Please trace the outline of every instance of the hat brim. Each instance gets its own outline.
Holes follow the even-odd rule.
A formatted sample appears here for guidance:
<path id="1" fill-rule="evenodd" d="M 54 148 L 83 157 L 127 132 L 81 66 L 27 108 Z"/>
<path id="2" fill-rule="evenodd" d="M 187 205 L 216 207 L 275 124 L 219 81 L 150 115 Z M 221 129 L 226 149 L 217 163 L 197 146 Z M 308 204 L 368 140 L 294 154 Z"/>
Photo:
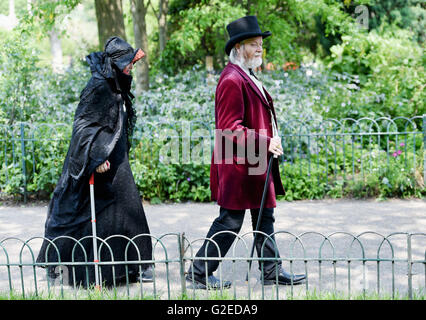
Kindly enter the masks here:
<path id="1" fill-rule="evenodd" d="M 125 67 L 131 63 L 134 63 L 141 59 L 141 58 L 145 56 L 145 53 L 139 48 L 126 54 L 121 57 L 116 61 L 114 61 L 114 64 L 122 71 L 123 71 Z"/>
<path id="2" fill-rule="evenodd" d="M 135 54 L 132 60 L 133 65 L 135 63 L 145 56 L 145 54 L 142 49 L 139 48 L 135 50 Z"/>
<path id="3" fill-rule="evenodd" d="M 236 43 L 238 43 L 246 39 L 248 39 L 254 37 L 262 36 L 262 38 L 265 38 L 273 34 L 269 31 L 258 33 L 260 32 L 252 32 L 242 33 L 236 36 L 229 39 L 225 46 L 225 51 L 228 56 L 229 56 L 230 52 Z"/>

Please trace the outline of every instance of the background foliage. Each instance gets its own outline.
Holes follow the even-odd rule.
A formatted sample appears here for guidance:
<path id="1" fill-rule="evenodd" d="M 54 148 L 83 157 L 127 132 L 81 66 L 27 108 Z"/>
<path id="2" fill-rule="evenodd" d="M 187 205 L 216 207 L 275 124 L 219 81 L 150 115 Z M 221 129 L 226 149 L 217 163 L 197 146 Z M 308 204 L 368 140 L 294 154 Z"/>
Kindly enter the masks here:
<path id="1" fill-rule="evenodd" d="M 226 25 L 233 20 L 247 14 L 257 14 L 262 29 L 274 33 L 264 43 L 264 64 L 258 74 L 273 99 L 280 122 L 352 118 L 356 120 L 366 117 L 373 119 L 421 116 L 425 113 L 425 80 L 424 27 L 425 5 L 423 1 L 375 0 L 350 1 L 316 0 L 299 1 L 199 0 L 170 0 L 167 6 L 167 42 L 164 50 L 159 50 L 159 32 L 156 15 L 160 1 L 151 1 L 146 16 L 149 44 L 147 50 L 150 54 L 149 72 L 150 78 L 149 90 L 138 95 L 135 102 L 139 128 L 148 122 L 195 121 L 211 124 L 214 119 L 214 99 L 215 85 L 227 60 L 223 50 L 227 40 Z M 12 159 L 12 149 L 19 150 L 19 141 L 12 142 L 5 130 L 22 121 L 37 124 L 71 123 L 80 93 L 91 75 L 83 58 L 99 46 L 96 34 L 96 18 L 92 0 L 49 1 L 37 0 L 31 15 L 26 11 L 26 0 L 15 0 L 16 14 L 21 22 L 12 30 L 0 29 L 0 122 L 3 134 L 0 144 L 0 185 L 2 194 L 21 194 L 23 178 L 20 158 Z M 344 180 L 326 161 L 327 153 L 318 153 L 311 159 L 316 165 L 309 171 L 305 159 L 294 159 L 288 154 L 281 168 L 288 200 L 312 198 L 354 196 L 395 197 L 424 196 L 423 166 L 422 139 L 419 135 L 412 144 L 400 148 L 392 138 L 393 150 L 388 150 L 383 139 L 377 147 L 378 156 L 369 160 L 375 169 L 362 179 Z M 209 166 L 196 164 L 166 165 L 153 157 L 162 145 L 150 144 L 148 137 L 141 136 L 133 142 L 131 163 L 136 182 L 143 198 L 154 201 L 209 201 Z M 51 133 L 43 132 L 42 141 L 27 144 L 39 151 L 23 160 L 27 167 L 27 190 L 39 197 L 49 198 L 60 173 L 70 132 L 69 128 L 54 134 L 62 139 L 56 142 L 49 140 Z M 64 58 L 64 70 L 58 73 L 53 71 L 49 40 L 46 35 L 53 27 L 58 31 Z M 133 21 L 128 0 L 123 2 L 127 41 L 134 43 Z M 362 5 L 368 10 L 368 26 L 361 26 L 357 20 Z M 206 56 L 213 56 L 214 71 L 209 73 L 205 67 Z M 411 161 L 416 158 L 416 167 L 407 171 L 404 159 Z M 8 15 L 7 1 L 0 4 L 0 14 Z M 365 141 L 357 146 L 359 152 L 368 150 L 369 144 Z M 360 176 L 362 168 L 355 153 L 356 173 Z M 336 161 L 339 168 L 343 168 L 346 160 L 339 156 Z M 404 130 L 404 123 L 397 122 L 398 130 Z M 396 157 L 391 155 L 398 150 L 403 152 Z"/>

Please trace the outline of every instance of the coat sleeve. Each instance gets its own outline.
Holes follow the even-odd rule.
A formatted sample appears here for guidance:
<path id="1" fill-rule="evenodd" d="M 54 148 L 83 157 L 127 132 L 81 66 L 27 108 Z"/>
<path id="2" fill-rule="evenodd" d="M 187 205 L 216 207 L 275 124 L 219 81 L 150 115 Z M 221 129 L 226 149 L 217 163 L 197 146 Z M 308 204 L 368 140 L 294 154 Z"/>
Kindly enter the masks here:
<path id="1" fill-rule="evenodd" d="M 88 176 L 95 170 L 95 168 L 107 160 L 114 147 L 116 142 L 120 136 L 123 123 L 122 115 L 119 111 L 119 105 L 108 86 L 108 82 L 104 81 L 103 82 L 91 83 L 86 87 L 85 92 L 82 96 L 74 118 L 73 133 L 70 145 L 69 156 L 69 172 L 72 178 L 78 180 L 83 177 Z"/>
<path id="2" fill-rule="evenodd" d="M 78 119 L 74 121 L 74 125 L 72 138 L 70 142 L 69 155 L 69 165 L 68 170 L 70 175 L 74 180 L 78 180 L 82 177 L 88 175 L 87 169 L 88 169 L 90 149 L 93 143 L 94 138 L 100 130 L 100 128 L 95 126 L 90 126 L 90 123 L 82 119 Z"/>
<path id="3" fill-rule="evenodd" d="M 251 128 L 246 127 L 244 124 L 245 102 L 243 92 L 243 84 L 240 80 L 229 77 L 224 79 L 218 86 L 216 96 L 216 129 L 220 129 L 216 133 L 216 138 L 220 138 L 220 136 L 228 140 L 232 140 L 233 144 L 248 146 L 248 144 L 254 143 L 255 152 L 259 154 L 259 145 L 265 143 L 268 151 L 271 138 L 258 132 Z"/>

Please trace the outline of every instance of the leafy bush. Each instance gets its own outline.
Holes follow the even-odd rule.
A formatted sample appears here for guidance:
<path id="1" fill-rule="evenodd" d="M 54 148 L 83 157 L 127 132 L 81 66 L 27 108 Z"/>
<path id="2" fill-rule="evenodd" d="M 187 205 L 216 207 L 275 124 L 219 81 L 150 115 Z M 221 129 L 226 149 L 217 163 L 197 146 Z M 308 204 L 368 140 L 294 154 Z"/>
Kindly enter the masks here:
<path id="1" fill-rule="evenodd" d="M 372 141 L 366 138 L 352 143 L 335 140 L 330 136 L 327 141 L 318 138 L 314 150 L 305 133 L 315 131 L 307 124 L 331 122 L 326 119 L 332 115 L 339 119 L 350 117 L 357 119 L 367 116 L 377 120 L 393 104 L 387 100 L 389 92 L 372 92 L 373 80 L 368 77 L 361 81 L 361 77 L 339 70 L 345 63 L 346 53 L 342 61 L 335 64 L 334 71 L 324 71 L 319 63 L 302 64 L 297 69 L 268 71 L 259 75 L 273 98 L 281 132 L 285 134 L 293 134 L 294 144 L 286 137 L 284 163 L 281 170 L 287 200 L 350 196 L 355 197 L 394 197 L 421 196 L 425 194 L 424 182 L 422 176 L 422 136 L 418 135 L 413 139 L 404 140 L 405 146 L 396 159 L 392 154 L 398 150 L 395 136 Z M 173 76 L 158 74 L 153 78 L 151 90 L 138 96 L 135 102 L 138 119 L 130 156 L 130 161 L 137 186 L 144 198 L 155 203 L 166 201 L 209 201 L 209 161 L 199 164 L 192 163 L 168 164 L 161 161 L 161 149 L 165 142 L 159 137 L 169 127 L 180 136 L 180 144 L 185 127 L 189 125 L 192 133 L 198 128 L 206 129 L 210 138 L 214 125 L 214 103 L 215 85 L 206 81 L 207 75 L 199 66 L 194 66 L 192 70 Z M 8 124 L 13 103 L 25 103 L 21 120 L 45 124 L 67 123 L 66 127 L 50 132 L 47 126 L 37 130 L 34 137 L 27 133 L 34 141 L 26 142 L 27 154 L 25 159 L 27 191 L 39 197 L 49 198 L 59 177 L 66 153 L 75 108 L 79 100 L 79 94 L 90 75 L 87 67 L 80 63 L 62 74 L 53 74 L 47 69 L 38 69 L 36 61 L 32 67 L 21 65 L 21 55 L 14 57 L 12 52 L 26 46 L 24 37 L 21 43 L 13 43 L 3 53 L 1 63 L 3 72 L 0 84 L 2 90 L 12 90 L 9 97 L 1 100 L 0 124 Z M 0 186 L 2 192 L 9 194 L 22 194 L 24 180 L 21 165 L 19 133 L 12 142 L 9 135 L 4 134 L 0 141 Z M 396 71 L 387 64 L 383 63 L 393 74 L 393 78 L 387 75 L 377 76 L 377 88 L 387 81 L 399 86 L 402 81 Z M 411 101 L 413 107 L 417 100 L 413 98 L 424 96 L 415 85 L 412 92 L 405 90 L 401 95 L 412 94 Z M 20 76 L 3 71 L 13 69 L 5 63 L 12 60 L 21 70 Z M 14 90 L 13 81 L 26 81 L 33 84 L 25 89 Z M 417 55 L 412 66 L 406 66 L 408 71 L 417 67 L 417 72 L 422 72 Z M 405 115 L 406 110 L 395 108 L 395 115 Z M 396 130 L 404 129 L 404 122 L 397 122 Z M 30 59 L 30 51 L 21 51 L 22 55 Z M 212 83 L 216 83 L 220 75 L 214 74 Z M 377 58 L 379 54 L 369 54 L 368 59 Z M 32 96 L 21 101 L 19 97 L 28 94 Z M 386 132 L 386 124 L 380 124 L 382 132 Z M 361 128 L 366 132 L 370 131 L 368 125 Z M 416 165 L 412 166 L 413 161 L 416 150 Z M 303 136 L 297 137 L 294 133 L 301 132 Z M 318 133 L 324 134 L 325 125 Z M 192 141 L 191 151 L 197 142 Z M 13 162 L 12 147 L 16 156 Z M 11 130 L 8 125 L 1 130 Z M 369 72 L 373 73 L 378 62 Z"/>
<path id="2" fill-rule="evenodd" d="M 2 49 L 0 52 L 0 106 L 2 116 L 0 119 L 0 124 L 8 122 L 10 125 L 17 119 L 22 121 L 30 118 L 32 112 L 31 107 L 34 103 L 34 97 L 38 95 L 37 76 L 39 69 L 36 64 L 38 60 L 36 51 L 32 46 L 28 45 L 28 36 L 24 35 L 19 37 L 11 31 L 11 34 L 2 34 Z"/>
<path id="3" fill-rule="evenodd" d="M 0 124 L 12 124 L 19 121 L 38 122 L 67 122 L 72 121 L 74 112 L 81 92 L 89 78 L 90 72 L 88 68 L 81 63 L 77 63 L 62 74 L 55 74 L 48 68 L 40 68 L 38 54 L 34 44 L 35 39 L 31 39 L 27 33 L 20 33 L 18 37 L 17 31 L 13 31 L 0 39 L 0 43 L 3 49 L 0 53 Z"/>
<path id="4" fill-rule="evenodd" d="M 332 117 L 354 117 L 358 118 L 374 114 L 376 117 L 383 116 L 394 118 L 398 116 L 412 117 L 416 115 L 426 114 L 425 101 L 426 101 L 425 86 L 426 72 L 425 74 L 423 48 L 412 39 L 413 35 L 410 31 L 397 29 L 390 27 L 384 28 L 366 33 L 361 31 L 342 37 L 343 43 L 331 47 L 332 55 L 329 60 L 329 67 L 336 72 L 359 76 L 359 81 L 353 84 L 361 89 L 354 91 L 349 96 L 342 93 L 341 105 L 335 104 L 335 108 L 331 108 L 328 115 Z M 351 101 L 350 107 L 344 100 Z"/>
<path id="5" fill-rule="evenodd" d="M 420 198 L 426 196 L 426 192 L 425 183 L 421 174 L 421 168 L 418 162 L 417 169 L 404 167 L 404 156 L 400 156 L 391 159 L 389 165 L 382 159 L 370 164 L 375 168 L 361 172 L 359 162 L 355 167 L 355 175 L 348 174 L 344 180 L 341 172 L 337 175 L 334 174 L 334 169 L 328 171 L 326 176 L 325 165 L 314 166 L 309 173 L 305 161 L 301 167 L 299 160 L 291 165 L 286 163 L 282 165 L 281 176 L 286 194 L 285 196 L 280 196 L 279 199 L 291 200 L 316 199 L 321 199 L 325 197 L 338 198 L 344 197 L 363 198 L 368 198 L 373 197 L 381 199 L 396 197 L 399 198 L 416 197 Z M 413 154 L 408 154 L 411 159 Z M 345 169 L 351 169 L 351 165 Z"/>

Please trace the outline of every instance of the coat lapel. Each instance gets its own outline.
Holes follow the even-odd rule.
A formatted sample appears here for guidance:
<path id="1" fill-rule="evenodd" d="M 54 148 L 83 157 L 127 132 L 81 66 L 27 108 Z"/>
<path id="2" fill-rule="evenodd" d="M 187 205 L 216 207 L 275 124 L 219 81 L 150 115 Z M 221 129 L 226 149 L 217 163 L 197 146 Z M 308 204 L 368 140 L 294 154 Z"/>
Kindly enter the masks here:
<path id="1" fill-rule="evenodd" d="M 244 70 L 243 70 L 237 65 L 230 63 L 229 64 L 229 65 L 239 72 L 243 78 L 247 81 L 250 86 L 261 100 L 264 105 L 268 108 L 272 108 L 271 107 L 270 103 L 266 100 L 265 99 L 264 95 L 261 92 L 257 86 L 246 73 Z M 264 88 L 265 94 L 271 102 L 271 100 L 269 94 L 267 94 L 265 89 Z"/>
<path id="2" fill-rule="evenodd" d="M 275 119 L 276 124 L 277 122 L 275 110 L 273 103 L 272 97 L 270 95 L 265 88 L 263 88 L 269 104 L 269 106 L 272 111 L 273 115 Z"/>

